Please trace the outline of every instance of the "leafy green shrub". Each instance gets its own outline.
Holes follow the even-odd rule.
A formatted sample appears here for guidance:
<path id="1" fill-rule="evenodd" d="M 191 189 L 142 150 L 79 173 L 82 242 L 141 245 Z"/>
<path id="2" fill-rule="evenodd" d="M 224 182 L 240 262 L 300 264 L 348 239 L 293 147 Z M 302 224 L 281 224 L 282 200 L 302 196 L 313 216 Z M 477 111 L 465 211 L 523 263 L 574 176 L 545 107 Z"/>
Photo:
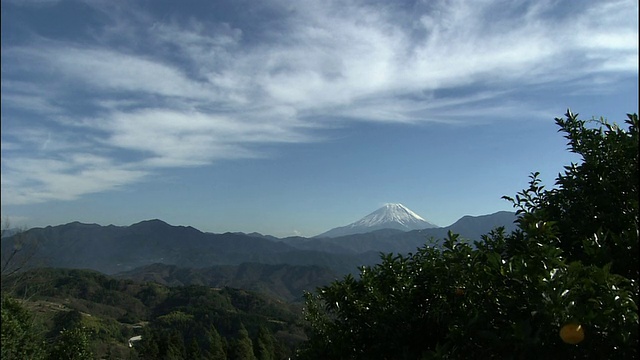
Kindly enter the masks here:
<path id="1" fill-rule="evenodd" d="M 91 335 L 88 330 L 81 326 L 77 326 L 69 329 L 63 329 L 55 341 L 52 349 L 49 355 L 48 359 L 53 360 L 93 360 L 94 358 L 90 345 Z"/>
<path id="2" fill-rule="evenodd" d="M 557 188 L 545 191 L 536 173 L 532 174 L 529 187 L 510 199 L 518 210 L 518 230 L 508 235 L 500 228 L 486 235 L 474 247 L 460 241 L 457 235 L 450 233 L 441 249 L 425 245 L 409 256 L 384 254 L 381 263 L 372 267 L 361 267 L 359 280 L 349 276 L 306 296 L 305 315 L 309 323 L 309 339 L 300 355 L 312 359 L 449 359 L 484 358 L 519 359 L 636 358 L 638 354 L 638 115 L 628 115 L 627 131 L 599 120 L 600 128 L 589 128 L 568 110 L 565 119 L 555 119 L 569 140 L 570 149 L 583 157 L 580 165 L 572 164 L 558 177 Z M 558 333 L 565 324 L 577 324 L 585 338 L 576 344 L 565 343 Z"/>
<path id="3" fill-rule="evenodd" d="M 43 349 L 44 345 L 43 341 L 37 328 L 34 324 L 32 314 L 26 309 L 16 300 L 3 295 L 1 302 L 1 359 L 43 359 L 45 354 Z"/>

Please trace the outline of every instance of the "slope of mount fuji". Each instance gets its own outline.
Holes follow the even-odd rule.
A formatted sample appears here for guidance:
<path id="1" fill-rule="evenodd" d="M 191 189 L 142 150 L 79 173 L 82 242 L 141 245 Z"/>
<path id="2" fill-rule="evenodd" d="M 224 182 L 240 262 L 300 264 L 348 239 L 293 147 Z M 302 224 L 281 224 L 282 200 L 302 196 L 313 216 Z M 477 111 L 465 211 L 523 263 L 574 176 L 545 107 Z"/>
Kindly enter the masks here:
<path id="1" fill-rule="evenodd" d="M 421 217 L 417 214 L 401 204 L 392 204 L 387 204 L 361 219 L 351 224 L 342 227 L 338 227 L 316 236 L 317 238 L 326 237 L 330 238 L 370 232 L 385 229 L 390 229 L 404 231 L 418 230 L 430 228 L 437 228 L 438 226 L 431 223 Z"/>

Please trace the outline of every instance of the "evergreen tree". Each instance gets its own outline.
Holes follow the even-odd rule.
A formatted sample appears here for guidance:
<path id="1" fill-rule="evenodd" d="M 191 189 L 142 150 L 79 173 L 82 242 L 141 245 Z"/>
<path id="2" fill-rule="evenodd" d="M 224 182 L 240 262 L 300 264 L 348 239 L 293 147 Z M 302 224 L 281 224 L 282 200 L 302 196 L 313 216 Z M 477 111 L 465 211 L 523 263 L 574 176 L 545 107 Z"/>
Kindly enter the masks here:
<path id="1" fill-rule="evenodd" d="M 216 328 L 212 325 L 206 333 L 206 337 L 208 345 L 207 348 L 207 358 L 211 360 L 226 360 L 227 358 L 225 351 L 225 347 L 222 339 Z"/>
<path id="2" fill-rule="evenodd" d="M 275 340 L 272 335 L 264 325 L 260 326 L 256 342 L 256 346 L 255 353 L 258 360 L 275 360 Z"/>
<path id="3" fill-rule="evenodd" d="M 151 331 L 147 330 L 143 332 L 142 339 L 135 345 L 138 349 L 137 351 L 140 358 L 147 360 L 151 360 L 160 358 L 160 347 L 158 344 L 158 339 Z"/>
<path id="4" fill-rule="evenodd" d="M 174 330 L 168 337 L 166 346 L 166 350 L 165 359 L 170 360 L 179 360 L 186 359 L 186 350 L 182 334 Z"/>
<path id="5" fill-rule="evenodd" d="M 256 360 L 253 349 L 253 345 L 248 333 L 248 332 L 242 323 L 238 332 L 237 338 L 232 340 L 230 343 L 229 356 L 229 360 Z"/>
<path id="6" fill-rule="evenodd" d="M 189 345 L 187 349 L 187 359 L 199 360 L 202 358 L 202 354 L 200 348 L 200 346 L 197 341 L 195 337 L 193 337 L 189 343 Z"/>

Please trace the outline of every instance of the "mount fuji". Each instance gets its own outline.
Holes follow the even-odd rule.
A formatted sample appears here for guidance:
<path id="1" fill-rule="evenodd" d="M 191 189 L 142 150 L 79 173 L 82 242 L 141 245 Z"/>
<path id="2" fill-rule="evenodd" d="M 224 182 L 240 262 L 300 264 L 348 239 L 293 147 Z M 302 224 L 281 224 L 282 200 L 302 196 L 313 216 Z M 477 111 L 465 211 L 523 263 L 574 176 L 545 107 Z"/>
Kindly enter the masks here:
<path id="1" fill-rule="evenodd" d="M 359 220 L 346 226 L 335 228 L 314 237 L 317 238 L 327 237 L 331 238 L 348 235 L 364 233 L 385 229 L 393 229 L 403 231 L 419 230 L 429 228 L 437 228 L 438 226 L 431 223 L 403 205 L 398 203 L 389 203 Z"/>

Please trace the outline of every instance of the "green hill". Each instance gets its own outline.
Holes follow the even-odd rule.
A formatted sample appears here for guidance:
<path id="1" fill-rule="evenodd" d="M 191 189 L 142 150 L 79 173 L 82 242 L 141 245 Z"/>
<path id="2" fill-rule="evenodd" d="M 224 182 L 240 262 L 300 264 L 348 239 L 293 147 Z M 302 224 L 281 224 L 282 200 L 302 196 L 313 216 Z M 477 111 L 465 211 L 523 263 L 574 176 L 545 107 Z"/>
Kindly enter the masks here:
<path id="1" fill-rule="evenodd" d="M 167 358 L 173 351 L 182 354 L 178 358 L 193 358 L 194 354 L 206 358 L 218 350 L 226 354 L 233 351 L 246 330 L 249 340 L 257 345 L 255 351 L 260 351 L 257 344 L 271 342 L 270 350 L 276 358 L 292 356 L 298 343 L 305 339 L 302 323 L 300 306 L 254 292 L 226 287 L 218 288 L 196 285 L 171 287 L 151 282 L 137 282 L 126 279 L 117 279 L 94 271 L 40 268 L 2 278 L 3 298 L 17 299 L 17 306 L 24 308 L 31 314 L 31 329 L 43 343 L 44 352 L 52 351 L 56 343 L 62 341 L 61 331 L 78 328 L 87 332 L 91 352 L 98 358 L 148 359 Z M 3 324 L 6 317 L 11 318 L 13 309 L 3 301 Z M 129 339 L 140 334 L 142 339 L 133 343 L 133 347 L 129 348 Z"/>

